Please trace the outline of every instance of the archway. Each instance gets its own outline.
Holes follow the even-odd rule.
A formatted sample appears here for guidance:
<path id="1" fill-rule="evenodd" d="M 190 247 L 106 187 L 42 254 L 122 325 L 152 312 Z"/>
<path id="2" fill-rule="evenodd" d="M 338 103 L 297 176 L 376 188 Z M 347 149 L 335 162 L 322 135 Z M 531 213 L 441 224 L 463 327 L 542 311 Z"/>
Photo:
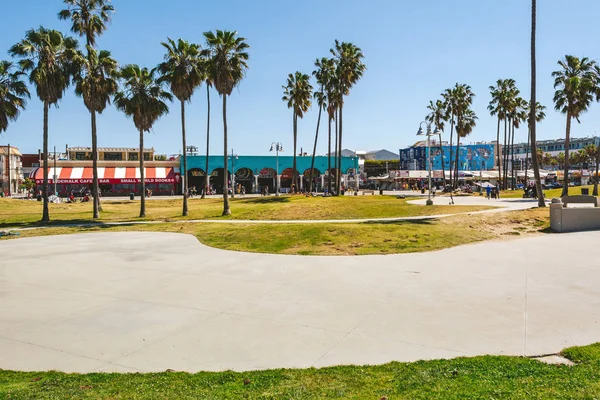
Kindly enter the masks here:
<path id="1" fill-rule="evenodd" d="M 254 175 L 251 169 L 243 167 L 239 169 L 235 172 L 235 176 L 236 194 L 240 193 L 242 186 L 246 193 L 252 193 L 253 186 L 254 180 Z"/>
<path id="2" fill-rule="evenodd" d="M 339 171 L 335 168 L 331 168 L 331 170 L 328 170 L 325 174 L 325 184 L 328 189 L 329 182 L 331 182 L 331 190 L 333 191 L 335 190 L 335 186 L 337 171 Z"/>
<path id="3" fill-rule="evenodd" d="M 269 193 L 275 193 L 276 183 L 276 178 L 277 174 L 275 170 L 271 168 L 264 168 L 259 171 L 258 185 L 258 189 L 260 193 L 264 192 L 265 188 L 268 188 Z"/>
<path id="4" fill-rule="evenodd" d="M 205 182 L 205 171 L 199 168 L 194 168 L 187 171 L 188 189 L 192 190 L 194 187 L 197 193 L 201 193 L 204 188 Z"/>
<path id="5" fill-rule="evenodd" d="M 210 176 L 210 180 L 211 192 L 218 194 L 223 194 L 223 188 L 224 168 L 217 168 L 212 171 Z M 232 172 L 228 171 L 228 187 L 231 182 L 231 173 Z"/>
<path id="6" fill-rule="evenodd" d="M 312 172 L 313 191 L 322 191 L 321 182 L 321 172 L 317 169 L 313 169 Z M 309 168 L 304 171 L 302 179 L 303 179 L 303 187 L 307 192 L 310 188 L 311 174 L 311 169 Z"/>
<path id="7" fill-rule="evenodd" d="M 281 178 L 281 189 L 285 189 L 282 191 L 287 192 L 291 191 L 291 190 L 293 182 L 293 169 L 291 168 L 286 168 L 286 169 L 282 171 Z M 296 171 L 296 176 L 298 176 L 297 172 Z"/>

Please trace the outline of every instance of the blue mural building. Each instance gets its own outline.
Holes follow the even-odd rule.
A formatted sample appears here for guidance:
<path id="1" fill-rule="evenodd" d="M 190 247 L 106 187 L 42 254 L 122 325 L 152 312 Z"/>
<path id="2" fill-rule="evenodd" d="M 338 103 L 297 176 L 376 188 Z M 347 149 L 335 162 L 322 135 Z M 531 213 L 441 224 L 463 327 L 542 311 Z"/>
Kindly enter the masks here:
<path id="1" fill-rule="evenodd" d="M 485 143 L 487 144 L 478 144 L 462 145 L 458 147 L 458 167 L 460 171 L 467 171 L 492 170 L 495 166 L 495 144 Z M 409 148 L 400 150 L 400 168 L 404 170 L 427 170 L 427 146 L 414 146 Z M 441 147 L 433 145 L 429 148 L 431 150 L 432 170 L 442 170 L 442 160 L 447 171 L 450 165 L 450 160 L 455 161 L 457 146 L 452 146 L 452 152 L 449 146 L 445 145 Z"/>

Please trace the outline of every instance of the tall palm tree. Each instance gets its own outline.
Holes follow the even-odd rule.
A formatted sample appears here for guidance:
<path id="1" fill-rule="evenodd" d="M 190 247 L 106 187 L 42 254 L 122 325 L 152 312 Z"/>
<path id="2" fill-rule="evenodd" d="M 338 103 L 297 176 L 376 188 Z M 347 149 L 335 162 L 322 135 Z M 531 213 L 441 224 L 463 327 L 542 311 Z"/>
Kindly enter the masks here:
<path id="1" fill-rule="evenodd" d="M 201 61 L 203 66 L 207 97 L 207 122 L 206 145 L 205 173 L 205 182 L 204 187 L 201 198 L 203 199 L 206 197 L 206 193 L 210 186 L 210 176 L 208 171 L 209 167 L 210 138 L 210 115 L 211 111 L 210 98 L 210 90 L 213 85 L 212 79 L 210 73 L 209 74 L 210 68 L 211 58 L 209 50 L 206 49 L 202 51 L 201 57 Z"/>
<path id="2" fill-rule="evenodd" d="M 441 134 L 443 132 L 446 119 L 446 107 L 442 100 L 438 100 L 434 104 L 431 100 L 427 108 L 431 111 L 426 117 L 426 121 L 433 125 L 440 132 L 439 137 L 439 146 L 441 157 L 442 174 L 444 185 L 444 189 L 446 185 L 445 180 L 445 164 L 443 148 L 443 144 Z"/>
<path id="3" fill-rule="evenodd" d="M 532 0 L 532 7 L 531 18 L 532 20 L 531 29 L 531 94 L 529 108 L 530 115 L 528 119 L 532 148 L 532 154 L 536 154 L 537 150 L 536 133 L 536 116 L 537 110 L 536 89 L 536 37 L 536 23 L 537 13 L 536 0 Z M 545 202 L 542 189 L 541 179 L 539 171 L 539 166 L 536 160 L 532 160 L 535 180 L 536 182 L 536 191 L 538 195 L 538 207 L 545 207 Z"/>
<path id="4" fill-rule="evenodd" d="M 474 112 L 470 108 L 472 105 L 475 95 L 472 91 L 469 85 L 457 83 L 452 91 L 452 97 L 454 104 L 453 109 L 456 120 L 457 146 L 457 150 L 455 156 L 455 161 L 454 166 L 455 170 L 454 179 L 455 179 L 454 188 L 458 186 L 459 157 L 460 139 L 466 137 L 472 130 L 476 123 L 477 118 Z"/>
<path id="5" fill-rule="evenodd" d="M 530 106 L 528 103 L 527 108 L 527 113 L 529 114 L 527 119 L 528 125 L 528 136 L 527 141 L 525 163 L 526 161 L 525 168 L 525 182 L 528 182 L 529 156 L 531 139 L 531 124 L 529 124 L 529 119 L 531 116 Z M 544 119 L 546 115 L 545 113 L 546 107 L 542 105 L 538 102 L 536 102 L 535 118 L 536 122 L 540 122 Z"/>
<path id="6" fill-rule="evenodd" d="M 13 64 L 8 61 L 0 61 L 0 133 L 4 132 L 8 129 L 9 121 L 16 121 L 21 111 L 25 109 L 27 99 L 31 97 L 25 82 L 20 79 L 25 74 L 21 71 L 15 70 Z"/>
<path id="7" fill-rule="evenodd" d="M 497 116 L 497 140 L 496 163 L 498 167 L 499 180 L 501 179 L 502 173 L 502 165 L 500 161 L 501 152 L 500 149 L 500 131 L 501 121 L 505 119 L 505 106 L 504 108 L 506 92 L 505 90 L 506 84 L 505 80 L 500 79 L 496 81 L 496 86 L 491 86 L 489 87 L 491 94 L 491 100 L 488 106 L 491 116 Z"/>
<path id="8" fill-rule="evenodd" d="M 9 54 L 14 57 L 20 57 L 19 66 L 23 72 L 28 72 L 30 83 L 36 87 L 36 94 L 43 103 L 44 110 L 43 141 L 44 174 L 43 193 L 44 200 L 42 222 L 50 221 L 48 207 L 48 117 L 50 105 L 56 105 L 62 98 L 64 93 L 70 84 L 77 67 L 73 61 L 77 55 L 77 41 L 73 38 L 64 36 L 61 32 L 40 27 L 36 30 L 27 31 L 23 40 L 10 48 Z"/>
<path id="9" fill-rule="evenodd" d="M 158 71 L 161 75 L 159 82 L 168 84 L 173 95 L 180 101 L 181 113 L 182 144 L 183 154 L 183 172 L 184 177 L 183 194 L 183 205 L 182 216 L 188 216 L 188 205 L 187 152 L 185 122 L 185 103 L 190 101 L 194 92 L 203 82 L 205 73 L 202 62 L 200 58 L 201 52 L 200 46 L 181 39 L 176 42 L 169 37 L 166 42 L 161 43 L 166 50 L 163 63 L 159 64 Z"/>
<path id="10" fill-rule="evenodd" d="M 144 133 L 150 131 L 157 120 L 162 116 L 168 113 L 169 109 L 165 101 L 172 101 L 172 95 L 164 90 L 161 83 L 155 77 L 156 73 L 155 69 L 149 70 L 132 64 L 124 66 L 121 71 L 120 75 L 123 81 L 123 89 L 116 94 L 114 100 L 116 108 L 123 112 L 132 119 L 136 128 L 138 129 L 140 142 L 139 147 L 140 176 L 141 180 L 141 195 L 140 218 L 146 217 L 145 206 L 145 192 L 144 153 Z"/>
<path id="11" fill-rule="evenodd" d="M 446 122 L 450 122 L 451 129 L 450 133 L 449 148 L 449 176 L 450 184 L 453 188 L 453 139 L 455 123 L 456 98 L 452 88 L 448 88 L 441 94 L 443 103 L 445 107 L 445 113 L 444 117 Z"/>
<path id="12" fill-rule="evenodd" d="M 281 86 L 284 90 L 284 95 L 282 99 L 293 112 L 293 182 L 294 188 L 297 189 L 297 172 L 296 168 L 297 146 L 297 122 L 298 118 L 302 118 L 311 106 L 311 100 L 313 87 L 310 83 L 310 77 L 306 74 L 297 71 L 293 74 L 289 73 L 286 86 Z"/>
<path id="13" fill-rule="evenodd" d="M 327 97 L 326 88 L 329 84 L 334 73 L 334 65 L 333 60 L 323 57 L 321 60 L 317 59 L 314 66 L 318 69 L 312 72 L 316 79 L 320 89 L 314 93 L 314 97 L 317 102 L 319 109 L 315 138 L 311 163 L 310 181 L 309 192 L 313 193 L 313 177 L 317 143 L 322 110 L 326 109 L 327 105 Z"/>
<path id="14" fill-rule="evenodd" d="M 336 116 L 339 103 L 338 85 L 335 67 L 335 61 L 331 59 L 331 66 L 334 67 L 328 83 L 326 86 L 327 98 L 328 128 L 328 193 L 332 194 L 332 179 L 331 168 L 332 152 L 331 148 L 332 142 L 332 130 L 331 126 L 333 121 L 336 120 L 335 133 L 335 149 L 333 154 L 337 154 L 337 120 Z"/>
<path id="15" fill-rule="evenodd" d="M 585 57 L 580 59 L 574 56 L 566 55 L 564 60 L 558 62 L 560 69 L 552 73 L 554 80 L 554 88 L 557 89 L 553 98 L 556 110 L 567 115 L 565 139 L 565 161 L 564 176 L 562 196 L 568 196 L 569 145 L 570 141 L 571 120 L 574 118 L 577 122 L 580 122 L 580 117 L 582 113 L 586 112 L 594 98 L 598 93 L 598 78 L 595 72 L 596 63 Z"/>
<path id="16" fill-rule="evenodd" d="M 338 110 L 339 114 L 337 123 L 339 127 L 338 149 L 337 171 L 341 171 L 341 154 L 343 146 L 343 114 L 344 96 L 350 95 L 350 89 L 360 80 L 367 66 L 363 63 L 364 55 L 361 49 L 353 43 L 335 41 L 334 46 L 330 51 L 336 63 L 338 89 L 339 93 L 339 106 Z M 337 173 L 336 193 L 340 193 L 341 183 L 341 174 Z"/>
<path id="17" fill-rule="evenodd" d="M 527 121 L 528 115 L 528 103 L 524 99 L 520 97 L 516 97 L 514 100 L 514 105 L 509 115 L 510 115 L 511 124 L 509 128 L 509 143 L 511 166 L 511 187 L 514 191 L 516 187 L 515 170 L 514 143 L 515 135 L 515 130 L 518 129 L 523 122 Z"/>
<path id="18" fill-rule="evenodd" d="M 114 13 L 114 9 L 109 0 L 63 0 L 68 7 L 58 13 L 59 20 L 72 20 L 71 32 L 78 34 L 81 37 L 85 37 L 87 53 L 87 66 L 90 67 L 89 72 L 99 72 L 97 68 L 91 68 L 94 62 L 97 58 L 94 52 L 97 37 L 103 34 Z M 95 100 L 85 103 L 91 115 L 92 153 L 92 158 L 93 180 L 92 184 L 93 204 L 93 218 L 99 218 L 100 205 L 99 194 L 97 161 L 98 157 L 97 148 L 97 139 L 96 112 L 100 113 L 105 109 L 107 93 L 96 93 L 96 82 L 100 78 L 89 79 L 87 91 L 88 98 Z M 109 97 L 115 93 L 108 93 Z M 96 108 L 97 104 L 101 109 Z"/>
<path id="19" fill-rule="evenodd" d="M 248 67 L 247 62 L 249 56 L 247 52 L 249 45 L 245 42 L 245 38 L 237 36 L 237 32 L 216 30 L 216 32 L 206 32 L 204 33 L 211 55 L 208 73 L 217 91 L 222 97 L 223 122 L 224 134 L 224 182 L 223 189 L 224 206 L 223 215 L 230 215 L 231 211 L 229 206 L 228 195 L 228 165 L 227 158 L 228 140 L 226 105 L 227 97 L 231 95 L 232 91 L 242 80 Z"/>

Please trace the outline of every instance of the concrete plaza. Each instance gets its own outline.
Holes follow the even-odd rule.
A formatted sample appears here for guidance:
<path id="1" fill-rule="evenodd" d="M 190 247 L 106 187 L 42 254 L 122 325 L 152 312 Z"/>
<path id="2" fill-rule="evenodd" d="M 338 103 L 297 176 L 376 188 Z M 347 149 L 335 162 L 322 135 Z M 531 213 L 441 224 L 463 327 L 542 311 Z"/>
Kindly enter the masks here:
<path id="1" fill-rule="evenodd" d="M 600 271 L 595 260 L 600 259 L 600 232 L 540 236 L 508 241 L 488 242 L 427 253 L 378 256 L 343 257 L 285 256 L 228 252 L 202 246 L 193 236 L 164 233 L 96 233 L 0 241 L 0 369 L 81 371 L 247 370 L 286 367 L 317 367 L 340 364 L 366 364 L 487 354 L 536 355 L 557 352 L 567 346 L 588 344 L 600 340 Z"/>

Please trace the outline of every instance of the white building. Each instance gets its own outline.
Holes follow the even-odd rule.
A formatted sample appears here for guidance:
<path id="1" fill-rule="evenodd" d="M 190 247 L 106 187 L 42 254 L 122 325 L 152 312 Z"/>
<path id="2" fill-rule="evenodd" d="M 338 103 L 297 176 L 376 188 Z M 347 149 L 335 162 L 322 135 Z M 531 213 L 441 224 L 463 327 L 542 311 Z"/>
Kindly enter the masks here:
<path id="1" fill-rule="evenodd" d="M 0 146 L 0 187 L 2 192 L 6 195 L 18 193 L 19 189 L 19 185 L 22 179 L 22 170 L 21 157 L 22 155 L 17 148 L 9 145 L 5 146 Z"/>

